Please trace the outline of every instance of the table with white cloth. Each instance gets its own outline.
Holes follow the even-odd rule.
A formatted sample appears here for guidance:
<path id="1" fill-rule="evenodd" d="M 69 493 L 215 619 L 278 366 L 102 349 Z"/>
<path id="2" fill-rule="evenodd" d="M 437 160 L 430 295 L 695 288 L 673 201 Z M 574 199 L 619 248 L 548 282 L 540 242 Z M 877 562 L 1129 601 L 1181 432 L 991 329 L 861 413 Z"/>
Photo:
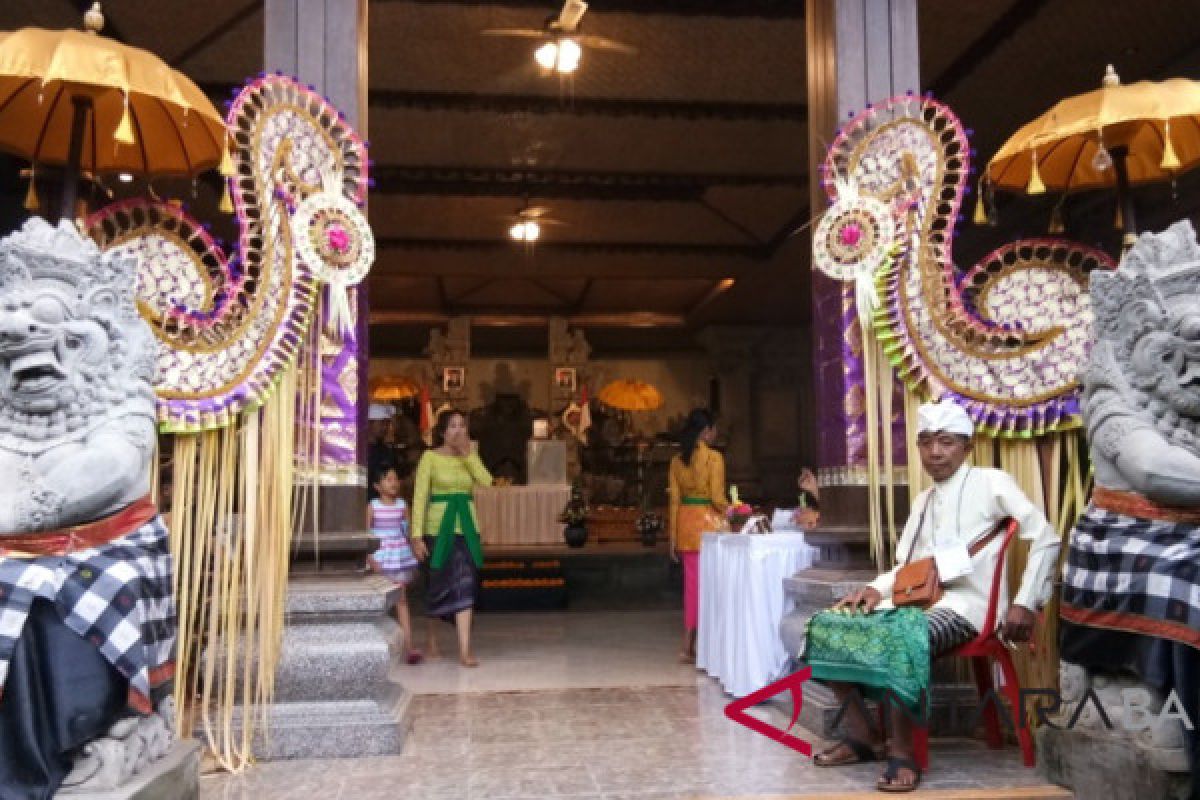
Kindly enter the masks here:
<path id="1" fill-rule="evenodd" d="M 719 680 L 725 690 L 736 697 L 743 697 L 763 687 L 780 676 L 788 660 L 780 633 L 780 623 L 793 604 L 784 593 L 784 580 L 812 564 L 818 548 L 806 544 L 803 532 L 764 534 L 704 533 L 700 555 L 699 620 L 697 647 L 697 666 Z"/>
<path id="2" fill-rule="evenodd" d="M 474 495 L 481 538 L 483 545 L 562 545 L 564 524 L 558 519 L 570 499 L 570 486 L 566 484 L 495 487 L 475 487 Z"/>

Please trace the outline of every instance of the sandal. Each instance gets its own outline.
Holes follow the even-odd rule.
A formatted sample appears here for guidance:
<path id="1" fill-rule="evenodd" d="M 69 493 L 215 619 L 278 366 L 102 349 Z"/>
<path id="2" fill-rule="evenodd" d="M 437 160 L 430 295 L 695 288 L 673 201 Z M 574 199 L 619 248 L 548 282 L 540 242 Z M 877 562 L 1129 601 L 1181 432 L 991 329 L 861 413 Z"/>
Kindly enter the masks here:
<path id="1" fill-rule="evenodd" d="M 823 752 L 816 755 L 813 760 L 814 766 L 825 767 L 832 767 L 843 766 L 878 760 L 878 754 L 874 746 L 868 743 L 848 737 L 841 739 L 834 745 Z M 850 751 L 835 759 L 833 755 L 840 748 L 844 748 Z"/>
<path id="2" fill-rule="evenodd" d="M 905 793 L 915 791 L 920 785 L 922 773 L 915 761 L 911 758 L 889 757 L 887 761 L 887 768 L 877 782 L 877 789 L 882 792 L 897 793 Z M 898 783 L 900 769 L 909 769 L 914 775 L 914 781 L 910 784 Z"/>
<path id="3" fill-rule="evenodd" d="M 421 663 L 424 659 L 423 654 L 419 651 L 414 650 L 408 652 L 406 656 L 406 663 L 409 665 L 416 665 Z"/>

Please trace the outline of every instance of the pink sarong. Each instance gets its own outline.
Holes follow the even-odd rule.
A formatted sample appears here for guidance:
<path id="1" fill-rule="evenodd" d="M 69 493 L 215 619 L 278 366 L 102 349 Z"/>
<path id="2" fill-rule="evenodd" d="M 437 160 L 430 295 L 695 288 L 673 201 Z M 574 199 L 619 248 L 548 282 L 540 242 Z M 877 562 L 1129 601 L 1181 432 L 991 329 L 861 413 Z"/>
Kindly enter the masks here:
<path id="1" fill-rule="evenodd" d="M 698 626 L 699 568 L 699 551 L 685 551 L 679 553 L 682 562 L 684 583 L 684 625 L 687 630 L 696 630 Z"/>

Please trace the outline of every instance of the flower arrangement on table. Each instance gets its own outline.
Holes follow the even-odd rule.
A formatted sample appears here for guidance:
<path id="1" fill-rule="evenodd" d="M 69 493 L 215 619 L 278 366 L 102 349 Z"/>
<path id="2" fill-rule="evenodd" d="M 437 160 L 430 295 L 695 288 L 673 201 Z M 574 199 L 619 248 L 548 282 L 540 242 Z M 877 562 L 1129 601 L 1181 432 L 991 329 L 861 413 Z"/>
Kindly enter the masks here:
<path id="1" fill-rule="evenodd" d="M 729 491 L 730 503 L 726 510 L 726 517 L 733 532 L 739 532 L 754 513 L 753 507 L 742 501 L 739 496 L 737 486 L 731 486 Z"/>

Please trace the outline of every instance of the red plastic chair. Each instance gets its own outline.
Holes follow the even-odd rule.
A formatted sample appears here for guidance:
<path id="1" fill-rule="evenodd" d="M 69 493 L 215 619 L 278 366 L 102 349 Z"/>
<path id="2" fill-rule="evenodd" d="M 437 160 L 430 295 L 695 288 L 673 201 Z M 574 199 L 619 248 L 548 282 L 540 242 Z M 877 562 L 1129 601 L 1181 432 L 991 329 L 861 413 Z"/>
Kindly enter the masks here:
<path id="1" fill-rule="evenodd" d="M 1005 527 L 992 585 L 987 615 L 980 636 L 941 656 L 970 658 L 977 687 L 981 700 L 993 689 L 992 662 L 998 663 L 1004 679 L 1003 693 L 1009 702 L 1016 722 L 1016 733 L 1026 767 L 1033 768 L 1035 763 L 1035 752 L 1030 728 L 1021 717 L 1020 688 L 1016 671 L 1008 648 L 1000 641 L 996 627 L 1000 586 L 1003 578 L 1009 545 L 1018 529 L 1018 523 L 1010 517 L 998 524 Z M 1003 737 L 999 718 L 995 704 L 989 702 L 983 712 L 987 745 L 993 749 L 1003 748 Z M 913 725 L 913 739 L 914 759 L 923 772 L 928 768 L 928 727 Z"/>

